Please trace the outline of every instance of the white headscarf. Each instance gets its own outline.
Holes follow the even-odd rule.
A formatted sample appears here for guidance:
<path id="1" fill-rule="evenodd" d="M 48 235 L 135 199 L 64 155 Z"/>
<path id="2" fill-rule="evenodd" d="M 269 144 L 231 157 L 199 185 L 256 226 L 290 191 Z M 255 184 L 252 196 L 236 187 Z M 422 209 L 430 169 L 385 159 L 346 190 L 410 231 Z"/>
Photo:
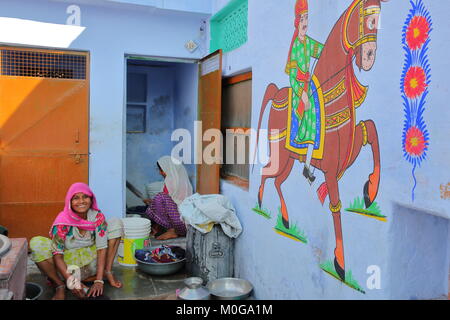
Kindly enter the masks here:
<path id="1" fill-rule="evenodd" d="M 178 160 L 169 156 L 163 156 L 157 161 L 162 170 L 166 173 L 165 184 L 170 195 L 174 202 L 178 205 L 186 198 L 193 194 L 193 189 L 188 177 L 187 171 L 186 170 L 182 163 Z"/>

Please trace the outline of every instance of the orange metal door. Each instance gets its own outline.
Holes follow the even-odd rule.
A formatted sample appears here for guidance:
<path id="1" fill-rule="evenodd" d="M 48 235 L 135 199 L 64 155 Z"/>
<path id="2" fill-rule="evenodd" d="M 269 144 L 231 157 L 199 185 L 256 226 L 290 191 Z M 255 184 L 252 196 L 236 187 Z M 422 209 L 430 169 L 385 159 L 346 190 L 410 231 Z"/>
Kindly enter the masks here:
<path id="1" fill-rule="evenodd" d="M 28 49 L 20 48 L 0 47 L 0 224 L 8 227 L 11 237 L 25 237 L 29 239 L 37 235 L 47 235 L 54 218 L 64 208 L 64 198 L 69 186 L 75 182 L 88 182 L 89 83 L 88 74 L 89 57 L 87 53 Z"/>
<path id="2" fill-rule="evenodd" d="M 196 137 L 197 141 L 201 141 L 205 131 L 209 129 L 215 129 L 220 130 L 221 126 L 221 106 L 222 84 L 222 50 L 219 50 L 200 60 L 199 78 L 199 119 L 202 123 L 201 137 Z M 202 163 L 197 166 L 197 176 L 196 191 L 200 194 L 219 194 L 219 176 L 220 164 L 206 164 L 202 156 L 205 149 L 212 141 L 202 141 L 196 151 L 197 155 L 197 159 L 202 159 Z M 220 153 L 219 157 L 223 156 Z"/>

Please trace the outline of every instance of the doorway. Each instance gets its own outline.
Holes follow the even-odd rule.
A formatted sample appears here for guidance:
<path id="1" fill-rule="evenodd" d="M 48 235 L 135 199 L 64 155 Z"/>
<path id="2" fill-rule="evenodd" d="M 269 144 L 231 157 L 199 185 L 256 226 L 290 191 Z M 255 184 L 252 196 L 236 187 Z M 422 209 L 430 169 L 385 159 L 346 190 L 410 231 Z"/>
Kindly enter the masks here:
<path id="1" fill-rule="evenodd" d="M 125 179 L 127 183 L 126 194 L 126 205 L 128 214 L 135 213 L 136 207 L 144 207 L 142 197 L 147 198 L 154 196 L 158 191 L 162 191 L 163 179 L 159 174 L 156 163 L 159 158 L 165 155 L 171 155 L 172 150 L 180 141 L 172 141 L 172 135 L 176 129 L 186 130 L 194 139 L 194 123 L 197 119 L 198 93 L 198 65 L 196 60 L 184 60 L 137 56 L 126 56 L 126 91 L 125 95 L 126 115 L 126 153 L 125 158 L 126 166 Z M 195 191 L 196 173 L 195 163 L 184 163 L 191 182 Z M 193 156 L 194 146 L 192 142 L 190 152 Z"/>

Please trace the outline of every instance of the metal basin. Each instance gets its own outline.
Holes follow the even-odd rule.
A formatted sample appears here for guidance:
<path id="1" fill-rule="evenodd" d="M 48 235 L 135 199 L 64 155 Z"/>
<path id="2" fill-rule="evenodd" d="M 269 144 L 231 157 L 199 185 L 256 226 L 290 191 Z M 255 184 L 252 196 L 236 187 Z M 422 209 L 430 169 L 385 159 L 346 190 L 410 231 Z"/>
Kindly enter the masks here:
<path id="1" fill-rule="evenodd" d="M 152 275 L 162 276 L 176 273 L 184 267 L 186 262 L 186 257 L 180 260 L 175 262 L 163 263 L 153 263 L 142 261 L 135 257 L 138 266 L 136 267 L 140 270 L 145 273 Z M 157 246 L 148 248 L 149 252 L 159 247 Z"/>
<path id="2" fill-rule="evenodd" d="M 235 278 L 221 278 L 216 280 L 210 281 L 207 286 L 213 299 L 224 300 L 241 300 L 247 298 L 252 293 L 253 287 L 249 281 L 243 279 Z"/>
<path id="3" fill-rule="evenodd" d="M 9 238 L 3 235 L 0 235 L 0 260 L 1 258 L 1 257 L 7 254 L 11 246 L 11 242 Z"/>
<path id="4" fill-rule="evenodd" d="M 43 292 L 43 289 L 39 284 L 31 282 L 27 282 L 25 285 L 25 296 L 26 300 L 36 300 L 40 297 Z"/>

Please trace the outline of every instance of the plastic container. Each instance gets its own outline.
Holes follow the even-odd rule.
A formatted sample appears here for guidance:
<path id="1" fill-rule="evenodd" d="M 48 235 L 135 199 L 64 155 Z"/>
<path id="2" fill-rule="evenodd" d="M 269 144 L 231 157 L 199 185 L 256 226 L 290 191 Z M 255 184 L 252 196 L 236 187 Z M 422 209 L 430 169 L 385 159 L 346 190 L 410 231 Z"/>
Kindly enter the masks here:
<path id="1" fill-rule="evenodd" d="M 229 278 L 234 276 L 234 239 L 227 236 L 223 231 L 221 225 L 215 224 L 211 232 L 204 234 L 188 224 L 186 251 L 186 268 L 188 276 L 195 277 L 199 277 L 203 279 L 205 283 L 221 278 Z"/>
<path id="2" fill-rule="evenodd" d="M 128 267 L 133 267 L 138 266 L 134 256 L 136 250 L 141 249 L 149 245 L 149 236 L 151 229 L 151 222 L 149 219 L 141 218 L 124 218 L 122 219 L 124 226 L 124 235 L 120 242 L 118 253 L 118 261 L 120 265 Z"/>

